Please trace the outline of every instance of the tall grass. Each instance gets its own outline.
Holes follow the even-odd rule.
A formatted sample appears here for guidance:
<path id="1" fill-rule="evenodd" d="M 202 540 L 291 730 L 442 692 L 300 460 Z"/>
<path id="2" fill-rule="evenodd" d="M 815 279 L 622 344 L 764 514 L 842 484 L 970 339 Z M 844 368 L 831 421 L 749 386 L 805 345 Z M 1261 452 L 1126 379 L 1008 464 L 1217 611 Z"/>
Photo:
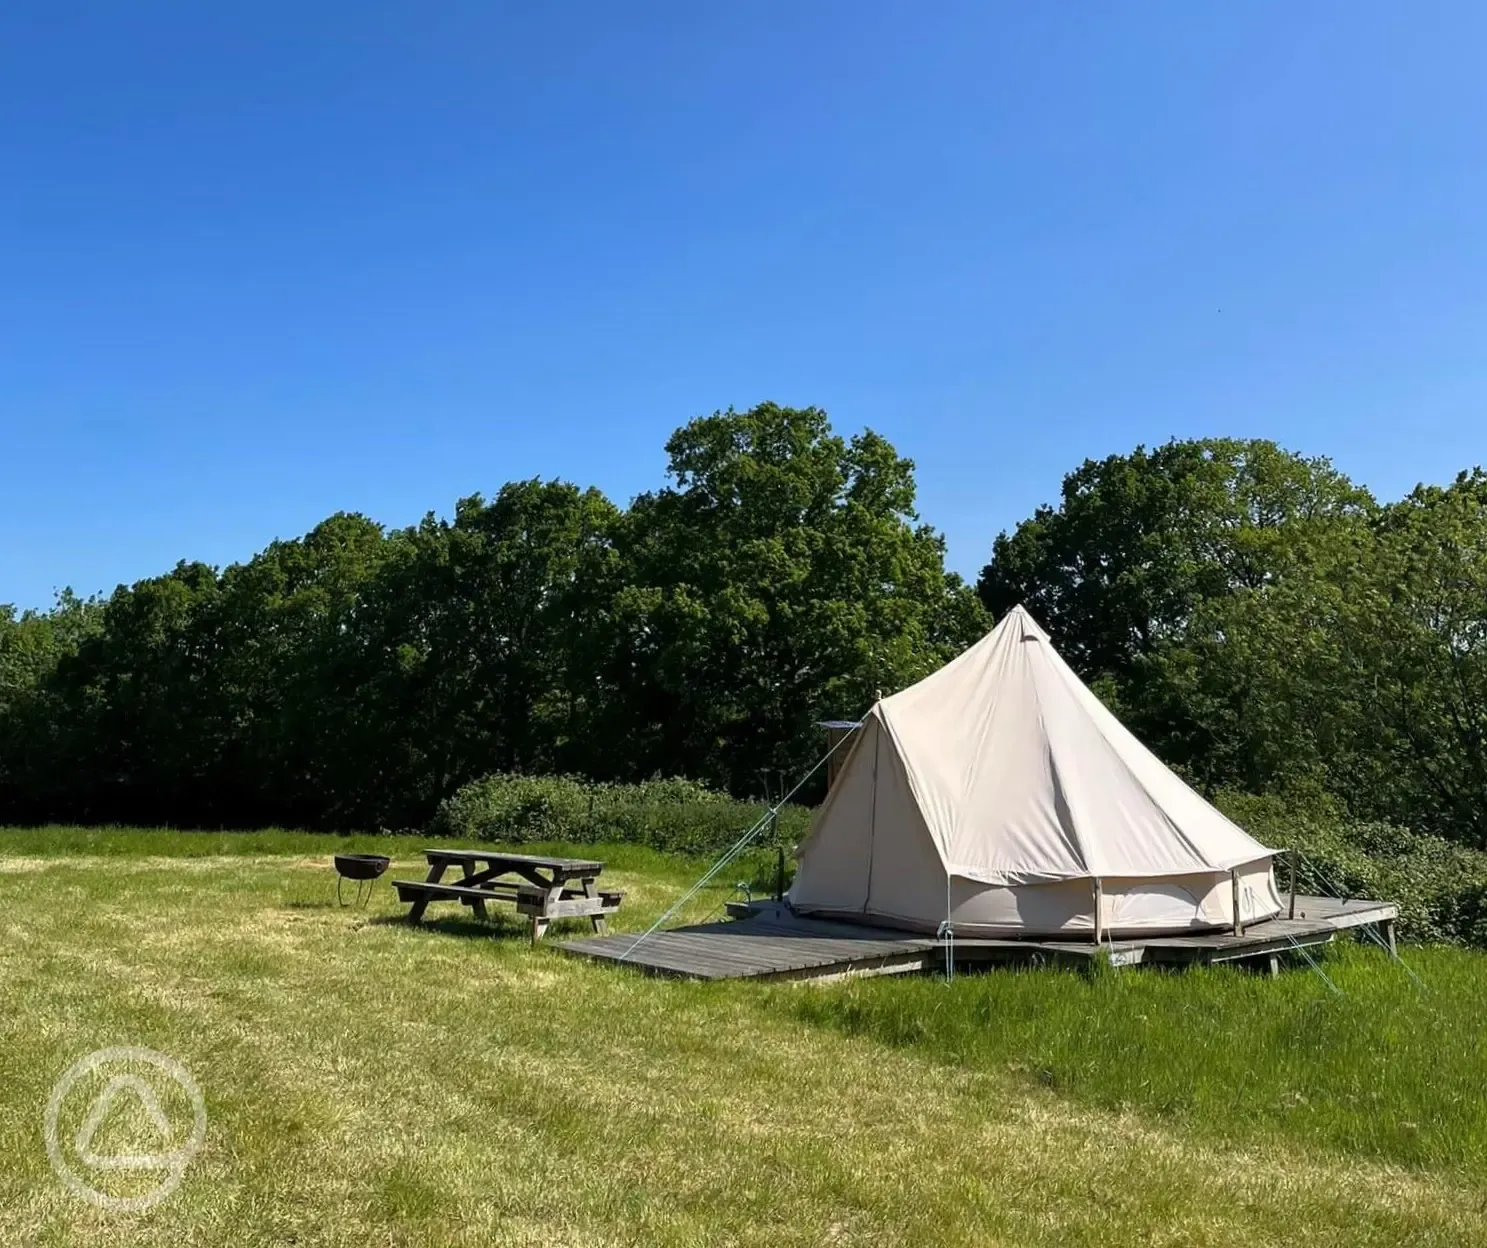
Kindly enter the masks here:
<path id="1" fill-rule="evenodd" d="M 1104 1109 L 1135 1109 L 1224 1140 L 1288 1139 L 1350 1155 L 1361 1154 L 1411 1166 L 1454 1167 L 1487 1178 L 1487 1052 L 1478 1043 L 1485 975 L 1482 955 L 1448 948 L 1407 948 L 1405 956 L 1427 986 L 1423 989 L 1375 946 L 1343 945 L 1325 957 L 1325 972 L 1342 992 L 1338 996 L 1302 964 L 1274 980 L 1227 967 L 1187 971 L 1124 970 L 1089 976 L 1067 971 L 999 972 L 959 976 L 951 983 L 930 979 L 863 980 L 830 990 L 778 997 L 799 1019 L 927 1054 L 949 1067 L 1003 1072 L 1019 1084 Z"/>

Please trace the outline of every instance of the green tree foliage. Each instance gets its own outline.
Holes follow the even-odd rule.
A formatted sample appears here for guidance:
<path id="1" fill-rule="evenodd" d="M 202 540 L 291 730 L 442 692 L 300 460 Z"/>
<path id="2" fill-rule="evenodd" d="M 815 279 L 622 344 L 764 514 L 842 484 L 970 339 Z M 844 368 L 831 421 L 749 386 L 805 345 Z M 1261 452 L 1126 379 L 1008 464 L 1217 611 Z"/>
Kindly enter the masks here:
<path id="1" fill-rule="evenodd" d="M 48 613 L 0 609 L 0 821 L 75 820 L 346 828 L 419 825 L 479 776 L 573 775 L 612 785 L 680 775 L 744 797 L 762 794 L 765 773 L 797 774 L 821 752 L 816 720 L 859 715 L 876 695 L 909 685 L 980 636 L 993 616 L 1023 601 L 1077 668 L 1153 748 L 1207 791 L 1268 795 L 1286 809 L 1322 811 L 1340 827 L 1407 828 L 1419 843 L 1487 848 L 1487 478 L 1480 470 L 1381 507 L 1329 465 L 1258 440 L 1181 441 L 1081 465 L 1065 481 L 1061 499 L 997 539 L 976 593 L 944 569 L 944 542 L 916 516 L 913 465 L 873 432 L 841 438 L 818 409 L 766 405 L 695 419 L 669 440 L 667 481 L 622 510 L 597 492 L 561 482 L 518 481 L 400 531 L 345 513 L 222 571 L 193 562 L 87 602 L 65 593 Z M 480 790 L 504 812 L 527 781 L 506 779 Z"/>
<path id="2" fill-rule="evenodd" d="M 1419 487 L 1405 499 L 1380 510 L 1367 525 L 1338 529 L 1310 548 L 1305 564 L 1285 581 L 1211 611 L 1203 636 L 1189 635 L 1178 697 L 1194 708 L 1217 709 L 1212 735 L 1232 761 L 1208 763 L 1254 792 L 1302 787 L 1334 794 L 1361 816 L 1391 821 L 1487 848 L 1487 477 L 1479 471 L 1461 475 L 1450 487 Z"/>
<path id="3" fill-rule="evenodd" d="M 631 754 L 630 772 L 674 771 L 746 791 L 764 769 L 793 769 L 819 747 L 818 717 L 855 716 L 868 708 L 876 690 L 892 691 L 926 674 L 982 634 L 989 624 L 968 587 L 944 570 L 944 540 L 917 521 L 912 464 L 872 432 L 847 441 L 831 433 L 824 411 L 763 405 L 747 412 L 724 411 L 688 424 L 667 443 L 672 486 L 637 499 L 617 531 L 619 581 L 605 605 L 610 663 L 605 676 L 615 691 L 607 732 Z"/>
<path id="4" fill-rule="evenodd" d="M 915 519 L 912 464 L 870 432 L 847 441 L 831 433 L 824 412 L 767 406 L 695 420 L 670 441 L 671 484 L 622 511 L 597 492 L 560 482 L 522 481 L 458 502 L 453 516 L 390 532 L 364 517 L 342 514 L 223 571 L 189 562 L 88 605 L 66 597 L 51 614 L 0 614 L 0 821 L 50 818 L 219 825 L 406 826 L 422 823 L 465 782 L 493 772 L 574 772 L 619 782 L 680 773 L 758 794 L 763 767 L 796 771 L 820 753 L 815 719 L 863 711 L 877 688 L 893 689 L 932 669 L 987 626 L 975 594 L 943 569 L 943 540 Z"/>
<path id="5" fill-rule="evenodd" d="M 1480 469 L 1460 475 L 1450 488 L 1422 487 L 1386 510 L 1379 523 L 1375 590 L 1349 641 L 1359 705 L 1372 711 L 1389 758 L 1371 778 L 1371 805 L 1400 819 L 1418 823 L 1421 809 L 1439 812 L 1434 822 L 1458 832 L 1467 831 L 1476 844 L 1487 847 L 1487 601 L 1487 477 Z M 1375 671 L 1373 698 L 1366 698 L 1370 667 Z"/>
<path id="6" fill-rule="evenodd" d="M 1305 629 L 1290 628 L 1289 656 L 1251 640 L 1269 634 L 1239 627 L 1257 605 L 1293 601 L 1292 583 L 1366 527 L 1376 504 L 1323 459 L 1305 459 L 1266 441 L 1207 439 L 1172 443 L 1084 464 L 1065 479 L 1060 507 L 1043 506 L 1012 533 L 999 536 L 978 587 L 984 603 L 998 613 L 1021 601 L 1043 622 L 1066 657 L 1145 741 L 1211 791 L 1222 785 L 1252 791 L 1312 782 L 1311 753 L 1296 748 L 1296 724 L 1279 710 L 1276 679 L 1283 685 L 1303 659 Z M 1265 673 L 1262 662 L 1279 663 L 1285 671 Z M 1287 702 L 1290 716 L 1303 713 Z"/>
<path id="7" fill-rule="evenodd" d="M 54 781 L 50 762 L 57 757 L 63 724 L 57 713 L 52 683 L 61 660 L 75 652 L 99 627 L 103 607 L 96 599 L 82 600 L 70 591 L 62 592 L 50 612 L 27 611 L 19 614 L 11 606 L 0 604 L 0 811 L 29 809 L 39 789 Z"/>
<path id="8" fill-rule="evenodd" d="M 458 502 L 453 522 L 429 516 L 416 528 L 398 536 L 399 551 L 365 603 L 364 635 L 370 666 L 364 722 L 375 727 L 364 748 L 401 798 L 379 813 L 383 821 L 420 821 L 435 804 L 473 776 L 495 771 L 549 771 L 586 758 L 588 722 L 601 712 L 593 679 L 594 585 L 607 576 L 614 557 L 611 537 L 620 513 L 601 493 L 558 482 L 529 481 L 506 485 L 490 503 L 476 495 Z"/>
<path id="9" fill-rule="evenodd" d="M 1066 480 L 1062 507 L 1044 509 L 997 543 L 979 589 L 995 610 L 1021 599 L 1044 618 L 1062 647 L 1143 738 L 1207 789 L 1281 795 L 1303 805 L 1335 799 L 1352 818 L 1384 821 L 1482 848 L 1487 844 L 1487 477 L 1478 469 L 1446 487 L 1422 486 L 1400 501 L 1381 508 L 1322 460 L 1304 460 L 1266 443 L 1186 442 L 1084 465 Z"/>
<path id="10" fill-rule="evenodd" d="M 328 518 L 302 538 L 274 543 L 247 563 L 227 568 L 220 578 L 217 602 L 199 621 L 212 671 L 204 678 L 213 690 L 216 714 L 205 718 L 204 773 L 212 777 L 201 819 L 232 824 L 235 810 L 253 810 L 252 822 L 298 822 L 312 825 L 352 822 L 379 798 L 383 778 L 368 747 L 378 742 L 380 725 L 366 716 L 368 692 L 379 673 L 368 649 L 363 604 L 400 546 L 375 523 L 360 515 L 342 513 Z"/>
<path id="11" fill-rule="evenodd" d="M 1260 440 L 1206 439 L 1170 443 L 1086 463 L 1064 478 L 1061 505 L 1041 507 L 1012 533 L 999 535 L 978 586 L 983 603 L 998 616 L 1020 602 L 1040 620 L 1073 666 L 1088 678 L 1126 676 L 1140 659 L 1183 632 L 1202 603 L 1269 584 L 1292 567 L 1305 537 L 1336 520 L 1368 515 L 1373 499 L 1321 459 L 1306 459 Z"/>

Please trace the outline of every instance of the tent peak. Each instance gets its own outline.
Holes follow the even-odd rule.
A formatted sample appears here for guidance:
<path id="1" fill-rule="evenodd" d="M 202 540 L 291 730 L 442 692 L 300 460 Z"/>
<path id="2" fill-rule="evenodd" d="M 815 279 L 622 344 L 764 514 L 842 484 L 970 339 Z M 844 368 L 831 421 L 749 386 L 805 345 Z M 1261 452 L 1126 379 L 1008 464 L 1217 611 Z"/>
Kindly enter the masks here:
<path id="1" fill-rule="evenodd" d="M 1019 603 L 1007 611 L 995 624 L 984 640 L 989 640 L 995 635 L 1009 631 L 1021 641 L 1036 640 L 1047 642 L 1051 640 L 1038 621 L 1024 605 Z"/>

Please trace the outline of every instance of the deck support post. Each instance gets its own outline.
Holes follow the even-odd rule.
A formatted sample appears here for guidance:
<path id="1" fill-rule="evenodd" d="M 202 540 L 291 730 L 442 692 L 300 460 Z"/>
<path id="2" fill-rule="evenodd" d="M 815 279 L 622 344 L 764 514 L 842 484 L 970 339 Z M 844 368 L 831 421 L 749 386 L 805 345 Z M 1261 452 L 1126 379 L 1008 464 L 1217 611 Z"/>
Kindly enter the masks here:
<path id="1" fill-rule="evenodd" d="M 1231 871 L 1231 885 L 1233 920 L 1233 933 L 1237 936 L 1242 936 L 1244 931 L 1240 907 L 1240 889 L 1238 872 L 1236 868 Z"/>
<path id="2" fill-rule="evenodd" d="M 1102 883 L 1098 877 L 1094 877 L 1092 881 L 1094 906 L 1094 941 L 1097 946 L 1101 943 L 1103 936 L 1103 900 Z"/>
<path id="3" fill-rule="evenodd" d="M 779 838 L 779 811 L 777 807 L 771 813 L 771 823 L 770 836 L 776 847 L 777 855 L 775 882 L 775 902 L 782 902 L 784 890 L 784 877 L 785 871 L 784 848 Z"/>
<path id="4" fill-rule="evenodd" d="M 1379 924 L 1381 935 L 1388 952 L 1392 956 L 1397 957 L 1396 928 L 1396 920 L 1390 919 Z"/>

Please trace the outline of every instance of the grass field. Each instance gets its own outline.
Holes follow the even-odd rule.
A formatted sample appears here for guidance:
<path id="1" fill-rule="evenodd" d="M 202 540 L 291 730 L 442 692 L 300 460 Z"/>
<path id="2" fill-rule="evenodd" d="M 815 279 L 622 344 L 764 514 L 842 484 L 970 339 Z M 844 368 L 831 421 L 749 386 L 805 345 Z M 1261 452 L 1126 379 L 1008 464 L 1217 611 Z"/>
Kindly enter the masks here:
<path id="1" fill-rule="evenodd" d="M 331 852 L 388 845 L 282 833 L 226 834 L 57 830 L 0 832 L 0 1245 L 702 1245 L 707 1244 L 1326 1245 L 1487 1243 L 1487 1062 L 1477 1040 L 1487 959 L 1443 948 L 1405 950 L 1424 991 L 1379 952 L 1360 946 L 1326 960 L 1341 997 L 1305 969 L 1271 982 L 1236 972 L 997 973 L 954 980 L 876 979 L 816 988 L 655 981 L 527 946 L 514 919 L 493 936 L 459 919 L 408 930 L 385 886 L 365 914 L 335 907 Z M 109 1045 L 145 1045 L 183 1062 L 205 1093 L 207 1140 L 175 1196 L 144 1214 L 107 1213 L 78 1201 L 55 1180 L 43 1142 L 43 1116 L 54 1081 L 81 1055 Z M 696 875 L 694 863 L 608 846 L 606 874 L 627 890 L 623 925 L 642 926 Z M 153 1143 L 144 1115 L 126 1111 L 104 1122 L 95 1151 L 106 1155 Z M 421 870 L 416 842 L 391 842 L 399 873 Z M 61 1125 L 70 1140 L 88 1107 L 84 1096 Z M 724 900 L 726 888 L 699 901 L 698 917 Z M 108 1190 L 126 1194 L 132 1177 L 113 1174 Z"/>

